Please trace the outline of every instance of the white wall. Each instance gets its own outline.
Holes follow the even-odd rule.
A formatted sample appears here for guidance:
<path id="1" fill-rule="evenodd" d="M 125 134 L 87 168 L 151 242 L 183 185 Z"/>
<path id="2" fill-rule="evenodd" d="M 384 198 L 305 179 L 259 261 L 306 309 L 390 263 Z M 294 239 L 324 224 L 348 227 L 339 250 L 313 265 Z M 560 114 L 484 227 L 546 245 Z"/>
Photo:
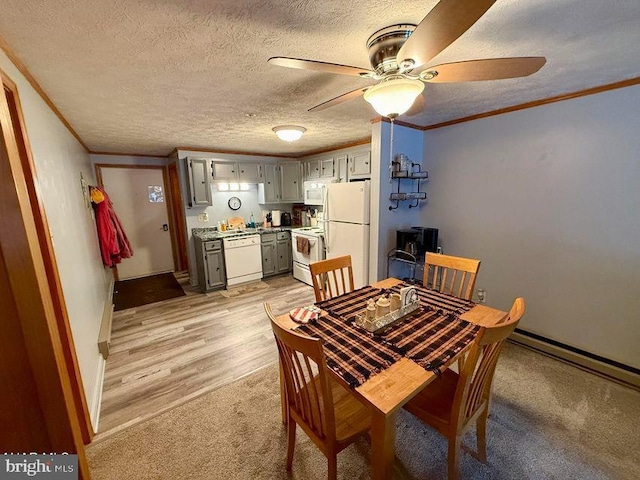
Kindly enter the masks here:
<path id="1" fill-rule="evenodd" d="M 92 207 L 86 208 L 80 181 L 81 172 L 89 183 L 95 183 L 94 173 L 88 154 L 50 109 L 5 55 L 0 52 L 0 67 L 17 85 L 36 170 L 38 188 L 46 213 L 51 233 L 63 291 L 88 405 L 91 410 L 92 420 L 96 429 L 104 362 L 98 351 L 97 342 L 100 325 L 111 279 L 111 272 L 102 267 Z"/>
<path id="2" fill-rule="evenodd" d="M 527 301 L 527 311 L 520 328 L 635 367 L 640 367 L 640 196 L 640 119 L 640 85 L 424 132 L 424 158 L 431 177 L 427 191 L 430 199 L 422 214 L 423 222 L 440 229 L 440 240 L 446 253 L 479 258 L 482 262 L 477 286 L 487 289 L 487 304 L 505 309 L 521 294 Z"/>
<path id="3" fill-rule="evenodd" d="M 388 200 L 391 193 L 397 191 L 398 179 L 390 182 L 391 142 L 391 125 L 386 122 L 378 122 L 372 125 L 372 138 L 371 217 L 370 282 L 387 277 L 387 253 L 396 247 L 396 230 L 420 225 L 420 211 L 425 207 L 425 202 L 419 202 L 418 208 L 409 208 L 410 201 L 401 202 L 397 209 L 389 210 L 389 206 L 395 206 L 397 202 Z M 406 155 L 415 163 L 422 163 L 423 153 L 423 132 L 403 126 L 393 125 L 393 156 L 402 153 Z M 402 191 L 408 191 L 411 183 L 409 180 L 401 180 Z M 424 180 L 421 184 L 421 190 L 428 189 L 428 183 Z M 392 275 L 398 272 L 392 271 Z"/>

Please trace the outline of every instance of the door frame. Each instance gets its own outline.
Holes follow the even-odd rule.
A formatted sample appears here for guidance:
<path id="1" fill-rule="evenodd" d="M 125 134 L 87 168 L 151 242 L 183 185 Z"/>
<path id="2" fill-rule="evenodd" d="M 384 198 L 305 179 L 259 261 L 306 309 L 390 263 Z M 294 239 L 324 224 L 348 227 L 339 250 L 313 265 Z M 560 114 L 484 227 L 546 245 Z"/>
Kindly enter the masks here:
<path id="1" fill-rule="evenodd" d="M 145 169 L 156 170 L 162 170 L 163 186 L 165 194 L 165 203 L 169 225 L 174 271 L 178 271 L 179 262 L 177 246 L 176 231 L 176 223 L 172 211 L 173 198 L 167 185 L 169 185 L 168 178 L 168 170 L 167 166 L 157 165 L 106 164 L 105 164 L 106 163 L 95 163 L 96 179 L 100 187 L 104 188 L 101 168 Z M 117 265 L 114 265 L 113 269 L 115 281 L 118 277 Z"/>
<path id="2" fill-rule="evenodd" d="M 186 232 L 186 224 L 182 200 L 182 192 L 180 184 L 180 176 L 177 162 L 171 162 L 168 166 L 168 170 L 169 182 L 171 187 L 170 191 L 171 195 L 171 207 L 176 227 L 176 239 L 178 254 L 178 271 L 183 271 L 188 270 L 188 262 Z"/>
<path id="3" fill-rule="evenodd" d="M 81 379 L 49 229 L 42 200 L 37 189 L 37 179 L 16 84 L 0 69 L 2 89 L 0 96 L 0 161 L 5 162 L 0 177 L 0 246 L 6 266 L 6 274 L 12 290 L 4 294 L 12 297 L 19 318 L 7 318 L 22 332 L 21 341 L 11 347 L 22 349 L 28 355 L 30 372 L 35 383 L 37 400 L 44 419 L 43 425 L 29 427 L 34 442 L 49 444 L 52 451 L 77 453 L 80 478 L 91 478 L 83 444 L 89 443 L 93 433 Z M 25 425 L 27 419 L 15 418 L 16 425 Z M 11 411 L 11 406 L 2 405 Z"/>

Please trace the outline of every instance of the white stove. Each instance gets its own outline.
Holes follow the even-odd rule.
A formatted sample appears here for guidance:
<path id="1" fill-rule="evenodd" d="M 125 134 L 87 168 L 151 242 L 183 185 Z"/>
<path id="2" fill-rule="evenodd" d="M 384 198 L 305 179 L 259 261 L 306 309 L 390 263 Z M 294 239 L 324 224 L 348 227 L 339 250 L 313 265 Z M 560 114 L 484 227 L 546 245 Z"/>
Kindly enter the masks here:
<path id="1" fill-rule="evenodd" d="M 309 285 L 312 285 L 311 276 L 308 264 L 325 259 L 324 232 L 322 228 L 316 227 L 304 227 L 302 228 L 296 228 L 291 230 L 292 242 L 293 277 Z M 297 239 L 302 239 L 301 243 Z"/>

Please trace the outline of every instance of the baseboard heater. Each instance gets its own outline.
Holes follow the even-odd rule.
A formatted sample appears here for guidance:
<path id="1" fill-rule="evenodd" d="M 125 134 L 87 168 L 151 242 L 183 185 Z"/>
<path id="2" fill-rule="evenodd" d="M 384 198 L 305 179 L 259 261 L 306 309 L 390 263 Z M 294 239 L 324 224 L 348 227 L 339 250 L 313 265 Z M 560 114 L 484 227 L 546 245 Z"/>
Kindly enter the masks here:
<path id="1" fill-rule="evenodd" d="M 539 335 L 517 328 L 514 333 L 510 338 L 511 341 L 553 356 L 610 378 L 636 389 L 640 389 L 640 369 L 621 363 Z"/>
<path id="2" fill-rule="evenodd" d="M 98 339 L 98 349 L 105 361 L 109 355 L 112 324 L 112 320 L 114 309 L 113 299 L 114 281 L 112 280 L 110 284 L 101 322 Z"/>

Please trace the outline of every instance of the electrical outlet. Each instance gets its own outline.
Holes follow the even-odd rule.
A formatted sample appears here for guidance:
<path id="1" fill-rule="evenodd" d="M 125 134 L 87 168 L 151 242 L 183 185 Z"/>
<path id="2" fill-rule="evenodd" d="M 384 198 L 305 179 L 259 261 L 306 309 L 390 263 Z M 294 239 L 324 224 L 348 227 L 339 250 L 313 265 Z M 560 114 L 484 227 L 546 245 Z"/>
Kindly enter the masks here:
<path id="1" fill-rule="evenodd" d="M 479 303 L 484 304 L 486 301 L 486 292 L 484 289 L 480 288 L 477 291 L 477 295 L 478 301 Z"/>
<path id="2" fill-rule="evenodd" d="M 208 214 L 209 213 L 205 212 L 198 215 L 198 220 L 203 223 L 208 222 L 209 220 Z"/>

